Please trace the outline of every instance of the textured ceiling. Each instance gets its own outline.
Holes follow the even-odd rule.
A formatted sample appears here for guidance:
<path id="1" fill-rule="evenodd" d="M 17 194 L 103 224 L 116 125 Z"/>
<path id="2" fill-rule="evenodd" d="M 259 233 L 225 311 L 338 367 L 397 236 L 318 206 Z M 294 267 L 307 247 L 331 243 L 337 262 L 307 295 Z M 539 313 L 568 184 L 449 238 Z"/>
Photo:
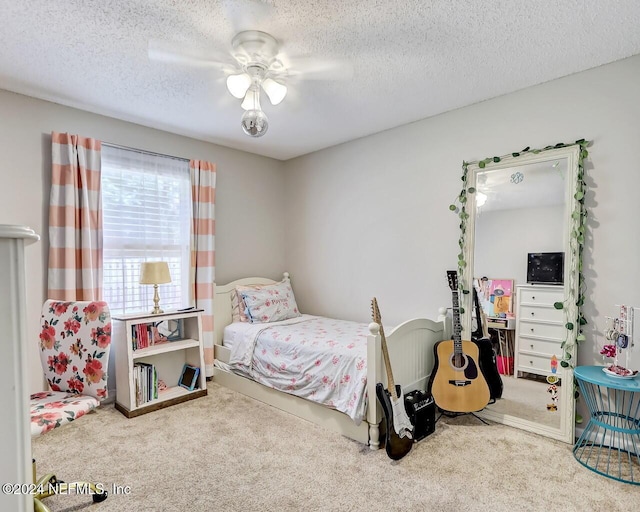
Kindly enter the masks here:
<path id="1" fill-rule="evenodd" d="M 33 0 L 29 1 L 0 0 L 0 88 L 275 158 L 284 160 L 640 53 L 640 2 L 636 0 L 366 0 L 246 0 L 233 2 L 198 0 L 110 0 L 105 2 Z M 215 69 L 193 68 L 148 60 L 148 41 L 153 38 L 195 47 L 216 57 L 229 55 L 231 38 L 241 29 L 264 30 L 279 39 L 287 56 L 349 59 L 353 67 L 353 78 L 341 81 L 291 80 L 289 95 L 276 107 L 262 101 L 270 122 L 269 133 L 257 140 L 244 135 L 240 126 L 241 104 L 226 91 L 223 72 Z M 266 13 L 255 4 L 268 4 Z"/>

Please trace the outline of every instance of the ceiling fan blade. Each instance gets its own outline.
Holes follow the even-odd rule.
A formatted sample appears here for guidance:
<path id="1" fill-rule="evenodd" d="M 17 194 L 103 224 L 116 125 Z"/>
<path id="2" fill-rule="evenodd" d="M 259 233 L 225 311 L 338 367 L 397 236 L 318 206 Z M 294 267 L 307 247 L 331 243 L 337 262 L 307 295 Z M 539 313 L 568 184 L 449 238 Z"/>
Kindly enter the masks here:
<path id="1" fill-rule="evenodd" d="M 192 47 L 169 41 L 150 39 L 148 46 L 148 53 L 149 59 L 156 61 L 202 68 L 207 68 L 225 70 L 233 69 L 233 65 L 228 62 L 224 62 L 220 56 L 212 56 L 210 52 L 206 52 L 199 48 Z"/>
<path id="2" fill-rule="evenodd" d="M 328 59 L 309 57 L 296 57 L 292 58 L 282 59 L 288 71 L 288 75 L 303 80 L 351 80 L 354 75 L 354 69 L 352 63 L 345 59 Z"/>
<path id="3" fill-rule="evenodd" d="M 260 0 L 223 0 L 222 5 L 225 16 L 232 26 L 236 33 L 247 30 L 256 30 L 272 15 L 274 10 L 273 6 Z"/>

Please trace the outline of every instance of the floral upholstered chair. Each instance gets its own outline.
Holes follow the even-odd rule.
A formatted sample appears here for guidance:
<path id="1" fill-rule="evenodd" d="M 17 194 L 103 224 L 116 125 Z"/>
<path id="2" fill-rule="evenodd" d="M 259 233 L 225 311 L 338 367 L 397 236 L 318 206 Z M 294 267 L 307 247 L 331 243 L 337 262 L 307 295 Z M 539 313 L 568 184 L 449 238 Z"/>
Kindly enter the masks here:
<path id="1" fill-rule="evenodd" d="M 31 433 L 34 437 L 75 420 L 96 408 L 107 395 L 107 374 L 111 337 L 111 318 L 107 303 L 99 301 L 85 301 L 67 302 L 47 300 L 42 309 L 39 342 L 41 363 L 51 391 L 31 394 Z M 36 481 L 35 511 L 49 510 L 39 500 L 56 493 L 61 494 L 81 489 L 91 489 L 94 503 L 102 501 L 108 496 L 105 491 L 88 482 L 63 483 L 52 474 L 48 474 Z"/>

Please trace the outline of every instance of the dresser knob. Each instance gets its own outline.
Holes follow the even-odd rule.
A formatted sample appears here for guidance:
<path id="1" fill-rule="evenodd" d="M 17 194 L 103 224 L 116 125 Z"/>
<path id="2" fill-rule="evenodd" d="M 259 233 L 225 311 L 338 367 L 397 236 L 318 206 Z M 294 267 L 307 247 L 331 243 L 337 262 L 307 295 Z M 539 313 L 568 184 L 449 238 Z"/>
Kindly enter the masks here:
<path id="1" fill-rule="evenodd" d="M 531 360 L 530 359 L 530 364 L 533 365 L 533 361 Z"/>
<path id="2" fill-rule="evenodd" d="M 534 346 L 534 345 L 532 344 L 530 345 L 533 350 Z"/>
<path id="3" fill-rule="evenodd" d="M 532 296 L 532 300 L 535 300 L 535 296 Z"/>
<path id="4" fill-rule="evenodd" d="M 531 316 L 534 316 L 536 314 L 533 312 L 531 312 Z"/>
<path id="5" fill-rule="evenodd" d="M 534 328 L 531 328 L 531 332 L 534 332 Z"/>

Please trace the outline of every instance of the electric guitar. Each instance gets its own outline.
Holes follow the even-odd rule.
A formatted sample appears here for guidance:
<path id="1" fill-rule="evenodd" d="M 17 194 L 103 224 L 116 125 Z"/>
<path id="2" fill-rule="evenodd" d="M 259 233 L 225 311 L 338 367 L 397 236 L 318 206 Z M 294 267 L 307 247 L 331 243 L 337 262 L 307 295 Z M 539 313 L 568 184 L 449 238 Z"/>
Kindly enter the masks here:
<path id="1" fill-rule="evenodd" d="M 479 352 L 479 361 L 480 368 L 490 389 L 490 396 L 493 402 L 502 397 L 503 389 L 503 384 L 496 362 L 496 355 L 491 342 L 486 324 L 486 316 L 479 303 L 477 291 L 474 285 L 473 292 L 477 324 L 477 329 L 471 335 L 472 341 L 478 346 Z"/>
<path id="2" fill-rule="evenodd" d="M 459 413 L 465 413 L 478 411 L 484 408 L 489 402 L 491 397 L 489 387 L 485 378 L 478 365 L 479 357 L 479 348 L 474 342 L 461 339 L 460 309 L 459 304 L 457 271 L 447 271 L 449 286 L 452 292 L 453 304 L 453 339 L 437 342 L 434 348 L 435 363 L 429 384 L 429 388 L 437 406 L 444 411 Z"/>
<path id="3" fill-rule="evenodd" d="M 390 361 L 384 331 L 376 298 L 373 298 L 371 304 L 373 322 L 377 323 L 380 327 L 380 331 L 383 357 L 386 369 L 388 389 L 385 389 L 382 383 L 376 383 L 376 394 L 384 413 L 386 429 L 385 436 L 385 447 L 387 455 L 394 460 L 399 460 L 410 451 L 413 444 L 413 427 L 407 415 L 401 386 L 394 383 Z"/>

